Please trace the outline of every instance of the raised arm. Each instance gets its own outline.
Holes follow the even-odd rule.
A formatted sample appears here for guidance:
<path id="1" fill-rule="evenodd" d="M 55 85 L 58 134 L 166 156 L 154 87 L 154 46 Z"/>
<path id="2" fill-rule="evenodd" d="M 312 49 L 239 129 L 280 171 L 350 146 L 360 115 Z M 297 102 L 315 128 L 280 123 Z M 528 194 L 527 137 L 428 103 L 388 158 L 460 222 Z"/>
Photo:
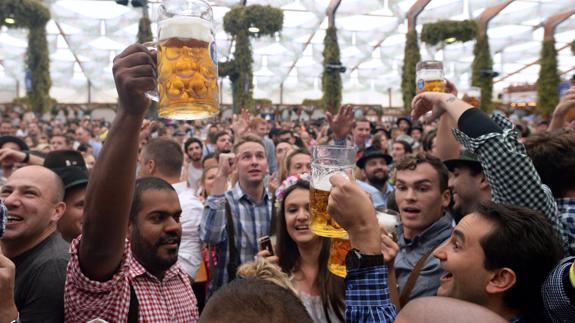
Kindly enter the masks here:
<path id="1" fill-rule="evenodd" d="M 552 119 L 548 130 L 551 131 L 557 129 L 563 128 L 568 120 L 566 120 L 568 115 L 573 115 L 575 112 L 575 95 L 575 86 L 572 86 L 561 99 L 559 103 L 555 109 L 553 113 Z"/>
<path id="2" fill-rule="evenodd" d="M 141 45 L 131 45 L 114 59 L 113 73 L 119 98 L 119 105 L 117 114 L 112 124 L 106 143 L 92 172 L 85 199 L 83 234 L 79 249 L 79 261 L 83 274 L 91 280 L 106 281 L 112 277 L 122 260 L 130 210 L 134 188 L 140 129 L 146 109 L 150 103 L 143 93 L 155 89 L 155 56 Z"/>
<path id="3" fill-rule="evenodd" d="M 326 114 L 326 118 L 328 122 L 329 126 L 333 131 L 335 144 L 338 145 L 345 146 L 347 137 L 351 131 L 353 127 L 354 119 L 353 107 L 350 105 L 343 105 L 335 116 L 328 112 Z"/>
<path id="4" fill-rule="evenodd" d="M 459 144 L 453 135 L 452 129 L 457 127 L 456 121 L 448 114 L 443 114 L 440 118 L 438 123 L 436 139 L 437 145 L 437 157 L 442 160 L 457 159 L 460 153 Z M 454 84 L 449 81 L 447 81 L 446 87 L 447 91 L 457 97 L 457 89 Z"/>

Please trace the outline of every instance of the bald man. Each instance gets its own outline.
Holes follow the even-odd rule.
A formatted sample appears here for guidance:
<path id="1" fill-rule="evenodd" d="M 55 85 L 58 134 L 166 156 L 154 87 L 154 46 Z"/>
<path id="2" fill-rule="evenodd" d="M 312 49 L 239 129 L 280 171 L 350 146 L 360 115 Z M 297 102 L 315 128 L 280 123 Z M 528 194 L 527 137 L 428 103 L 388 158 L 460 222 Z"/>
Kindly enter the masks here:
<path id="1" fill-rule="evenodd" d="M 506 323 L 507 321 L 495 313 L 484 307 L 476 304 L 452 298 L 435 296 L 423 297 L 417 298 L 409 302 L 399 313 L 394 323 L 483 323 L 487 322 L 492 323 Z"/>
<path id="2" fill-rule="evenodd" d="M 16 271 L 13 300 L 5 300 L 13 303 L 15 308 L 2 315 L 2 319 L 15 320 L 19 317 L 21 322 L 64 322 L 64 315 L 63 294 L 69 247 L 56 230 L 58 221 L 65 211 L 65 205 L 63 201 L 64 191 L 61 179 L 52 171 L 41 166 L 29 166 L 17 170 L 9 177 L 6 183 L 0 190 L 0 197 L 4 202 L 8 210 L 8 219 L 5 233 L 0 242 L 4 255 L 15 264 Z"/>

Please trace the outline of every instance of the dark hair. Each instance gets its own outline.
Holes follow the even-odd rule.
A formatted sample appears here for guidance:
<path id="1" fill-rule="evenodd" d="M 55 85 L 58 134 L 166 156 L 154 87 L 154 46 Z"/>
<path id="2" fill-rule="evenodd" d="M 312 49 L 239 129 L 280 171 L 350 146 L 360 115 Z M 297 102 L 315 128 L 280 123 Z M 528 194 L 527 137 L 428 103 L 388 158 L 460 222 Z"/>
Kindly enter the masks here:
<path id="1" fill-rule="evenodd" d="M 77 151 L 82 152 L 86 152 L 89 150 L 87 149 L 93 148 L 91 144 L 81 144 L 77 147 Z"/>
<path id="2" fill-rule="evenodd" d="M 575 188 L 575 133 L 567 129 L 560 129 L 550 132 L 546 132 L 528 137 L 525 142 L 527 153 L 532 160 L 535 168 L 539 174 L 542 182 L 550 187 L 555 197 L 563 197 L 567 191 Z"/>
<path id="3" fill-rule="evenodd" d="M 145 145 L 142 151 L 142 155 L 145 163 L 149 160 L 154 160 L 157 168 L 161 174 L 171 177 L 176 177 L 180 175 L 183 163 L 183 152 L 181 146 L 174 140 L 166 138 L 154 138 Z"/>
<path id="4" fill-rule="evenodd" d="M 214 160 L 219 161 L 219 154 L 216 152 L 212 152 L 210 153 L 209 153 L 203 157 L 201 162 L 202 168 L 206 168 L 205 167 L 204 165 L 206 160 L 211 159 L 216 159 Z"/>
<path id="5" fill-rule="evenodd" d="M 193 137 L 190 137 L 184 144 L 184 151 L 187 153 L 189 147 L 192 143 L 196 143 L 199 144 L 200 147 L 203 151 L 203 144 L 201 140 L 197 138 Z"/>
<path id="6" fill-rule="evenodd" d="M 344 280 L 328 271 L 328 263 L 330 248 L 330 238 L 318 237 L 323 242 L 318 261 L 319 270 L 317 276 L 314 286 L 319 290 L 323 309 L 327 319 L 329 321 L 328 309 L 331 308 L 338 318 L 344 322 L 343 312 L 345 308 L 344 299 Z M 309 190 L 311 184 L 307 181 L 299 180 L 286 190 L 278 212 L 277 231 L 277 255 L 279 259 L 279 265 L 284 272 L 290 274 L 298 268 L 300 255 L 296 243 L 288 234 L 285 216 L 285 203 L 287 196 L 297 188 Z"/>
<path id="7" fill-rule="evenodd" d="M 434 129 L 424 134 L 421 139 L 422 145 L 425 152 L 431 152 L 433 148 L 433 141 L 435 138 L 437 134 L 437 129 Z"/>
<path id="8" fill-rule="evenodd" d="M 406 154 L 409 154 L 413 152 L 413 149 L 411 145 L 407 142 L 403 140 L 396 140 L 392 143 L 397 143 L 401 144 L 404 148 Z"/>
<path id="9" fill-rule="evenodd" d="M 414 170 L 418 165 L 426 163 L 431 165 L 436 171 L 438 175 L 439 181 L 440 191 L 445 191 L 448 187 L 448 169 L 439 158 L 429 154 L 418 154 L 414 156 L 409 155 L 404 157 L 397 162 L 395 167 L 397 171 L 408 170 Z"/>
<path id="10" fill-rule="evenodd" d="M 130 222 L 134 222 L 137 218 L 137 215 L 141 208 L 142 201 L 141 197 L 144 192 L 151 189 L 158 190 L 166 190 L 175 191 L 172 185 L 166 181 L 158 177 L 148 176 L 137 179 L 135 183 L 135 189 L 129 216 Z"/>
<path id="11" fill-rule="evenodd" d="M 215 137 L 217 143 L 217 140 L 219 140 L 219 138 L 226 135 L 230 137 L 230 140 L 232 140 L 232 136 L 227 132 L 225 131 L 221 131 L 217 133 Z"/>
<path id="12" fill-rule="evenodd" d="M 210 299 L 206 305 L 198 322 L 209 322 L 222 323 L 226 322 L 251 323 L 269 322 L 286 323 L 292 322 L 313 323 L 313 322 L 301 301 L 291 290 L 281 287 L 270 281 L 258 278 L 251 277 L 249 278 L 239 279 L 235 280 L 218 290 Z"/>
<path id="13" fill-rule="evenodd" d="M 373 136 L 371 147 L 372 147 L 377 150 L 383 151 L 387 153 L 388 149 L 388 147 L 383 145 L 383 141 L 388 141 L 387 140 L 387 136 L 383 133 L 378 133 Z M 384 140 L 381 138 L 384 137 L 386 138 L 385 140 Z"/>
<path id="14" fill-rule="evenodd" d="M 370 121 L 366 118 L 362 118 L 358 120 L 353 121 L 355 122 L 353 124 L 353 128 L 354 130 L 357 126 L 359 122 L 367 122 L 370 128 L 370 132 L 371 131 L 372 125 Z"/>
<path id="15" fill-rule="evenodd" d="M 480 239 L 480 243 L 485 255 L 484 267 L 488 270 L 508 267 L 516 274 L 516 282 L 510 289 L 505 292 L 503 300 L 507 306 L 520 310 L 528 322 L 542 322 L 538 317 L 542 308 L 541 287 L 545 279 L 561 258 L 563 253 L 560 243 L 550 223 L 541 213 L 527 208 L 511 205 L 498 204 L 489 201 L 478 204 L 477 213 L 481 216 L 494 224 L 492 231 Z"/>

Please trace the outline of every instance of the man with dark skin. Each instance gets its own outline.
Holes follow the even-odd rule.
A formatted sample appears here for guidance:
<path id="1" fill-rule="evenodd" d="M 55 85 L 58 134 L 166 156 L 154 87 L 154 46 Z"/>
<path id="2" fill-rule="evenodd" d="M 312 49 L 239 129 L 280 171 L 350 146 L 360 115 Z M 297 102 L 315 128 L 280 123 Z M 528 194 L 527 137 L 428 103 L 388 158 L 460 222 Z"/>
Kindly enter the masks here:
<path id="1" fill-rule="evenodd" d="M 125 322 L 134 319 L 141 321 L 195 322 L 198 316 L 196 300 L 188 277 L 177 263 L 177 257 L 181 232 L 179 220 L 181 210 L 176 192 L 170 184 L 159 178 L 147 177 L 135 181 L 140 132 L 146 110 L 151 101 L 143 94 L 155 88 L 156 56 L 148 51 L 144 46 L 137 44 L 126 48 L 114 61 L 113 71 L 119 98 L 119 107 L 99 160 L 93 170 L 87 188 L 84 215 L 83 234 L 71 244 L 71 260 L 68 268 L 65 295 L 66 321 L 84 322 L 98 318 L 111 322 Z"/>

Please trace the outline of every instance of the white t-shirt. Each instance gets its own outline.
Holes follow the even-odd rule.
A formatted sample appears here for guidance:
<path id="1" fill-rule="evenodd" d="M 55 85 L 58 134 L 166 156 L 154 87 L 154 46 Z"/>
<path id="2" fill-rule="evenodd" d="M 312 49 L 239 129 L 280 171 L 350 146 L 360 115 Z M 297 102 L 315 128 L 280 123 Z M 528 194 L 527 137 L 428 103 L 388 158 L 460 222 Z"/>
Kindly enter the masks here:
<path id="1" fill-rule="evenodd" d="M 193 192 L 197 192 L 199 188 L 201 183 L 200 182 L 202 175 L 203 171 L 202 168 L 195 168 L 191 162 L 188 167 L 188 176 L 187 183 L 188 181 L 188 186 Z"/>

